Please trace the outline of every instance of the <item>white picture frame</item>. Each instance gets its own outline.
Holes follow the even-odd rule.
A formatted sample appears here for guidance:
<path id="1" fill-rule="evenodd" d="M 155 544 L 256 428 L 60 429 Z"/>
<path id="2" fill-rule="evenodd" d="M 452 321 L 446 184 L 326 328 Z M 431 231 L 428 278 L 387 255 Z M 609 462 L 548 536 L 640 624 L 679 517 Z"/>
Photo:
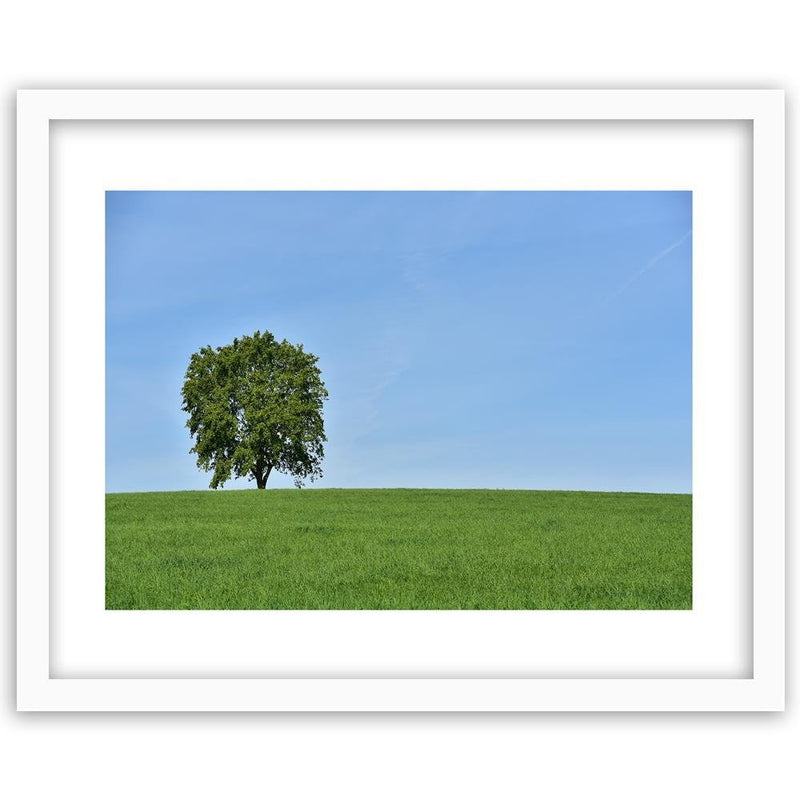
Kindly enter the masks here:
<path id="1" fill-rule="evenodd" d="M 18 92 L 18 349 L 17 372 L 18 442 L 17 700 L 20 711 L 777 711 L 784 707 L 784 510 L 785 488 L 784 445 L 784 95 L 777 90 L 26 90 Z M 75 247 L 57 214 L 63 193 L 55 134 L 61 122 L 115 122 L 204 124 L 255 121 L 314 126 L 325 122 L 447 123 L 450 130 L 479 121 L 499 126 L 515 123 L 735 123 L 747 126 L 749 146 L 744 165 L 752 212 L 752 300 L 737 313 L 752 315 L 752 341 L 714 341 L 721 360 L 749 360 L 752 345 L 752 396 L 737 400 L 752 428 L 738 451 L 752 469 L 752 504 L 736 505 L 737 524 L 751 530 L 741 508 L 752 509 L 752 536 L 738 577 L 742 610 L 736 619 L 744 632 L 732 639 L 743 652 L 744 670 L 672 668 L 672 676 L 638 668 L 623 655 L 616 671 L 587 675 L 566 666 L 530 676 L 513 670 L 482 676 L 477 666 L 462 672 L 445 665 L 434 671 L 372 670 L 371 661 L 348 673 L 333 669 L 329 675 L 287 668 L 268 676 L 212 674 L 218 667 L 197 655 L 192 671 L 180 666 L 134 676 L 111 669 L 101 656 L 108 629 L 84 627 L 89 664 L 83 671 L 55 665 L 56 657 L 76 629 L 61 623 L 74 585 L 60 579 L 62 563 L 81 562 L 76 568 L 95 588 L 104 571 L 96 546 L 103 539 L 102 468 L 82 454 L 89 479 L 56 501 L 50 491 L 68 476 L 52 440 L 73 418 L 50 392 L 64 378 L 64 352 L 51 313 L 61 292 L 75 299 L 76 285 L 85 279 L 83 302 L 102 311 L 102 282 L 75 272 L 61 274 L 62 248 Z M 491 617 L 474 612 L 320 612 L 326 614 L 360 615 L 361 634 L 378 632 L 383 614 L 402 614 L 407 633 L 422 625 L 432 639 L 454 625 L 491 640 L 509 619 L 517 636 L 538 612 L 503 612 L 517 617 Z M 84 512 L 95 550 L 69 549 L 52 533 L 65 507 Z M 221 158 L 211 158 L 192 183 L 164 183 L 175 188 L 226 185 L 252 189 Z M 142 188 L 110 179 L 103 153 L 96 147 L 98 169 L 85 197 L 94 226 L 104 189 Z M 190 615 L 200 635 L 233 629 L 247 612 L 176 612 Z M 153 650 L 170 635 L 159 612 L 137 612 L 131 623 Z M 97 391 L 86 393 L 87 414 L 79 424 L 97 428 L 96 442 L 102 443 L 102 367 Z M 724 535 L 699 508 L 703 529 L 696 558 L 712 555 Z M 657 624 L 646 612 L 574 612 L 608 616 L 621 636 L 637 622 Z M 103 363 L 103 337 L 75 329 L 74 340 L 86 347 L 86 363 Z M 506 179 L 478 167 L 461 187 L 507 188 Z M 102 265 L 102 235 L 84 240 L 88 261 Z M 708 386 L 707 358 L 702 351 L 695 360 L 695 384 Z M 552 612 L 548 625 L 568 631 L 572 612 Z M 679 637 L 699 608 L 670 619 Z M 729 486 L 707 484 L 720 510 Z M 102 598 L 91 594 L 96 620 L 107 619 Z M 747 236 L 737 244 L 737 258 L 750 262 Z M 698 244 L 696 269 L 703 272 L 709 250 Z M 644 175 L 635 188 L 670 188 Z M 593 181 L 590 164 L 584 177 L 588 187 L 606 186 L 602 174 Z M 697 284 L 696 313 L 711 287 Z M 329 186 L 340 186 L 341 174 L 331 171 Z M 597 615 L 581 624 L 602 625 L 606 617 Z M 299 626 L 313 617 L 282 618 Z M 82 208 L 84 194 L 68 198 Z M 711 456 L 702 466 L 705 475 L 714 464 Z M 435 178 L 420 188 L 438 188 Z M 580 664 L 580 646 L 570 656 Z"/>

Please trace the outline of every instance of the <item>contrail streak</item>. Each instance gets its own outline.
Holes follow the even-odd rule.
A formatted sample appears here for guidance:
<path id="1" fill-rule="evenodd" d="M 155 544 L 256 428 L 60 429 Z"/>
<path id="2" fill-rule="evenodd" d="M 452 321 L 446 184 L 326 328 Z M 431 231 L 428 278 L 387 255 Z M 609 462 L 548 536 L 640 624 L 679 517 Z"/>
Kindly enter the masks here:
<path id="1" fill-rule="evenodd" d="M 609 296 L 605 299 L 605 303 L 617 297 L 622 293 L 633 283 L 650 270 L 660 261 L 670 253 L 684 243 L 692 234 L 691 228 L 677 240 L 661 251 L 652 258 L 640 269 L 634 273 Z"/>

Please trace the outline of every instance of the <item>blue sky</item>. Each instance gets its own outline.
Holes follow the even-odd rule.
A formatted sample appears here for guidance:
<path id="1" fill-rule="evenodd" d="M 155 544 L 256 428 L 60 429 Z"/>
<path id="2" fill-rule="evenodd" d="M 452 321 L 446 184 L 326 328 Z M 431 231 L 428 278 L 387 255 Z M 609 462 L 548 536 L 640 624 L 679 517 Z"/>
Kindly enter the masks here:
<path id="1" fill-rule="evenodd" d="M 692 201 L 690 192 L 108 192 L 106 203 L 107 305 L 107 491 L 207 489 L 209 476 L 197 469 L 179 393 L 190 355 L 203 345 L 219 346 L 258 329 L 303 345 L 317 356 L 330 397 L 325 409 L 327 441 L 323 477 L 315 487 L 466 487 L 691 492 L 691 305 Z M 290 477 L 272 474 L 269 487 L 292 487 Z M 242 480 L 227 483 L 225 488 L 253 488 Z"/>

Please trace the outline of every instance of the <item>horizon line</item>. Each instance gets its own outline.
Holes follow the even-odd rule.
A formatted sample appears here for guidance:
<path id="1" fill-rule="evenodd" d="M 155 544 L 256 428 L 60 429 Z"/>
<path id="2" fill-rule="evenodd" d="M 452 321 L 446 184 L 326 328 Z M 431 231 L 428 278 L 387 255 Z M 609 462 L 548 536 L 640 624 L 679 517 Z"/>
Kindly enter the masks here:
<path id="1" fill-rule="evenodd" d="M 694 492 L 617 490 L 609 489 L 546 489 L 524 488 L 482 487 L 299 487 L 270 487 L 263 489 L 252 488 L 218 489 L 169 489 L 118 491 L 106 491 L 105 495 L 140 494 L 171 493 L 221 493 L 244 492 L 287 492 L 310 491 L 318 492 L 333 491 L 357 491 L 361 492 L 380 491 L 444 491 L 459 492 L 482 491 L 515 492 L 540 492 L 618 494 L 643 494 L 692 496 Z"/>

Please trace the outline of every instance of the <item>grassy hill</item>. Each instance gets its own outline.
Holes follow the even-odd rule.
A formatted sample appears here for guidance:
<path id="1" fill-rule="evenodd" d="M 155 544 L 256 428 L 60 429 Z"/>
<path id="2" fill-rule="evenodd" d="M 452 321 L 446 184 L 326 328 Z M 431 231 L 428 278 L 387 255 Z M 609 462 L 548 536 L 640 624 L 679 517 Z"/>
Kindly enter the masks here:
<path id="1" fill-rule="evenodd" d="M 692 602 L 692 495 L 496 490 L 357 489 L 291 490 L 109 494 L 106 499 L 106 608 L 111 609 L 689 609 Z"/>

